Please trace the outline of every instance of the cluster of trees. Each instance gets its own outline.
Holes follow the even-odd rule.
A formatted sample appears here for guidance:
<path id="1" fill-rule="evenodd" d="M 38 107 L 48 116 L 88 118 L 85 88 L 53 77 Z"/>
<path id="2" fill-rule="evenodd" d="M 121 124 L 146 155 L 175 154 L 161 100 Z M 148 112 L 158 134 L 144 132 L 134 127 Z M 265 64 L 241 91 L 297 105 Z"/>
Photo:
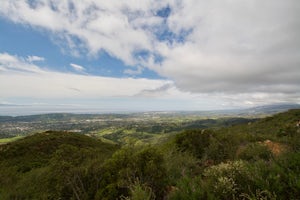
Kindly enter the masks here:
<path id="1" fill-rule="evenodd" d="M 33 135 L 8 144 L 0 146 L 0 199 L 120 199 L 124 200 L 183 199 L 298 199 L 300 195 L 300 129 L 295 124 L 300 118 L 300 109 L 291 111 L 251 123 L 211 130 L 198 129 L 186 131 L 171 137 L 167 141 L 153 145 L 136 145 L 128 144 L 121 146 L 102 142 L 93 138 L 78 134 L 59 132 L 47 132 Z"/>

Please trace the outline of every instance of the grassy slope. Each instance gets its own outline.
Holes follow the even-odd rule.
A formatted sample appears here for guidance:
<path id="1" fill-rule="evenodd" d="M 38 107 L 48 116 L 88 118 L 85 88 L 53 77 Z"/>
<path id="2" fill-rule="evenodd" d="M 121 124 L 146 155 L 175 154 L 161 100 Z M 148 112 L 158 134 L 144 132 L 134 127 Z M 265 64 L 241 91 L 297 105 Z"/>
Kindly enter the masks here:
<path id="1" fill-rule="evenodd" d="M 15 141 L 24 137 L 25 136 L 14 136 L 16 137 L 5 138 L 1 138 L 0 141 L 0 145 L 9 143 Z"/>
<path id="2" fill-rule="evenodd" d="M 19 166 L 20 170 L 29 170 L 32 168 L 41 167 L 47 165 L 49 160 L 51 157 L 61 145 L 69 145 L 74 146 L 78 148 L 85 149 L 95 149 L 100 151 L 104 154 L 110 155 L 117 149 L 116 145 L 109 144 L 93 138 L 84 135 L 72 133 L 63 132 L 59 132 L 47 131 L 49 132 L 40 133 L 29 136 L 4 145 L 0 146 L 0 163 L 6 161 L 8 165 L 12 165 Z"/>

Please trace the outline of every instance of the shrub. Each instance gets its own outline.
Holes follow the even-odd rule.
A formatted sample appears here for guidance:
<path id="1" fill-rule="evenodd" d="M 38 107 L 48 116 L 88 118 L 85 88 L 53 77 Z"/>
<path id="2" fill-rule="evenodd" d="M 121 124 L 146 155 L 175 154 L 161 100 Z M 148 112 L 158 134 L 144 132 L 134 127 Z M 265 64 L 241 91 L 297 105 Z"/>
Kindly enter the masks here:
<path id="1" fill-rule="evenodd" d="M 212 166 L 206 169 L 203 174 L 206 180 L 206 184 L 208 184 L 208 188 L 210 192 L 215 194 L 216 198 L 221 199 L 234 199 L 238 197 L 241 192 L 248 192 L 248 188 L 247 186 L 250 175 L 248 171 L 247 165 L 244 161 L 238 160 L 240 161 L 233 161 Z"/>
<path id="2" fill-rule="evenodd" d="M 175 136 L 175 144 L 178 149 L 183 152 L 185 151 L 190 153 L 194 155 L 195 157 L 200 158 L 204 155 L 205 149 L 205 148 L 209 146 L 210 136 L 212 132 L 209 130 L 189 130 Z"/>
<path id="3" fill-rule="evenodd" d="M 261 159 L 266 160 L 270 160 L 272 156 L 272 152 L 268 149 L 268 147 L 262 144 L 256 143 L 251 143 L 242 149 L 238 156 L 238 158 L 249 161 L 256 161 Z"/>
<path id="4" fill-rule="evenodd" d="M 211 198 L 208 198 L 209 194 L 204 188 L 203 182 L 200 176 L 195 176 L 197 177 L 184 177 L 178 180 L 176 187 L 173 187 L 172 191 L 169 191 L 168 199 L 173 200 L 189 200 L 208 199 L 212 199 L 213 196 L 211 192 L 210 194 Z"/>
<path id="5" fill-rule="evenodd" d="M 169 184 L 174 185 L 178 179 L 179 179 L 183 177 L 197 175 L 201 169 L 199 165 L 199 161 L 193 156 L 190 153 L 186 152 L 179 152 L 174 150 L 170 150 L 164 153 L 165 165 L 168 176 L 168 180 Z"/>
<path id="6" fill-rule="evenodd" d="M 236 152 L 239 146 L 244 139 L 244 138 L 245 137 L 238 133 L 232 133 L 227 129 L 224 128 L 217 131 L 211 136 L 209 142 L 209 146 L 205 149 L 205 153 L 206 159 L 214 160 L 214 163 L 219 163 L 224 162 L 228 160 L 234 160 L 236 157 Z"/>
<path id="7" fill-rule="evenodd" d="M 157 196 L 155 197 L 159 199 L 163 197 L 166 184 L 166 170 L 164 166 L 164 162 L 163 157 L 155 148 L 151 147 L 146 147 L 140 149 L 131 147 L 127 147 L 118 151 L 105 163 L 104 168 L 105 173 L 103 179 L 100 183 L 100 187 L 98 191 L 97 198 L 117 199 L 121 196 L 129 196 L 130 192 L 130 188 L 129 186 L 134 184 L 138 180 L 141 185 L 149 187 L 153 192 Z"/>
<path id="8" fill-rule="evenodd" d="M 151 200 L 155 199 L 155 194 L 153 193 L 151 188 L 145 185 L 143 185 L 137 180 L 135 183 L 129 186 L 130 191 L 130 195 L 129 197 L 125 197 L 122 199 L 127 200 Z"/>

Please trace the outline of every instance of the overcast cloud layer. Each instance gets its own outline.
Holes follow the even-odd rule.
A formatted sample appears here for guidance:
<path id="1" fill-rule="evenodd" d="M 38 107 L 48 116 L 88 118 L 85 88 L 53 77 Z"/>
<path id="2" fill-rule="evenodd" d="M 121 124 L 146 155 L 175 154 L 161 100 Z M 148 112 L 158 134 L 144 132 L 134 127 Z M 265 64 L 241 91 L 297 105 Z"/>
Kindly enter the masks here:
<path id="1" fill-rule="evenodd" d="M 130 74 L 140 73 L 144 68 L 148 68 L 169 79 L 166 83 L 162 81 L 153 81 L 155 86 L 151 88 L 145 87 L 129 92 L 128 96 L 141 94 L 152 95 L 154 91 L 160 92 L 175 87 L 186 94 L 192 93 L 193 98 L 206 96 L 212 98 L 218 96 L 228 103 L 241 101 L 253 104 L 261 102 L 293 102 L 300 103 L 300 0 L 217 0 L 207 1 L 203 0 L 161 1 L 152 0 L 136 1 L 132 0 L 124 1 L 90 0 L 81 1 L 69 0 L 41 0 L 37 1 L 7 0 L 0 3 L 0 15 L 12 21 L 48 31 L 57 42 L 68 46 L 72 55 L 87 54 L 92 57 L 99 55 L 103 50 L 134 68 L 123 72 Z M 85 71 L 81 65 L 69 64 L 77 71 Z M 28 57 L 27 64 L 35 60 L 44 60 L 37 57 Z M 105 78 L 90 77 L 91 81 Z M 129 91 L 134 87 L 126 85 Z M 41 69 L 33 64 L 32 68 Z M 134 80 L 139 83 L 148 81 Z M 79 85 L 73 88 L 78 88 L 83 87 Z"/>

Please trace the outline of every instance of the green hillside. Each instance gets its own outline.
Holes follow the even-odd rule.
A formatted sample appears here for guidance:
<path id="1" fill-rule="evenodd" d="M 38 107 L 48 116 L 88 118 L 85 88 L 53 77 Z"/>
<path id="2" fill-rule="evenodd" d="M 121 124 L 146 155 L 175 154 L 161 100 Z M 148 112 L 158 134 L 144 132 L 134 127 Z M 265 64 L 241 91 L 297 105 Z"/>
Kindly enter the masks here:
<path id="1" fill-rule="evenodd" d="M 212 130 L 200 130 L 186 131 L 175 136 L 173 140 L 177 149 L 181 152 L 186 152 L 197 158 L 198 168 L 192 170 L 190 175 L 181 177 L 175 181 L 176 191 L 172 193 L 172 199 L 275 199 L 299 199 L 300 193 L 300 127 L 297 125 L 300 118 L 300 110 L 290 110 L 290 111 L 261 119 L 255 122 Z"/>
<path id="2" fill-rule="evenodd" d="M 176 135 L 172 134 L 155 144 L 135 143 L 130 143 L 120 146 L 80 134 L 50 131 L 36 134 L 0 146 L 0 199 L 130 199 L 134 200 L 145 199 L 242 199 L 299 199 L 300 193 L 300 129 L 297 125 L 300 119 L 300 110 L 290 110 L 290 111 L 258 120 L 238 123 L 229 123 L 235 125 L 216 127 L 209 129 L 192 129 L 186 130 Z"/>
<path id="3" fill-rule="evenodd" d="M 18 166 L 18 170 L 23 172 L 25 171 L 29 171 L 33 168 L 42 167 L 48 165 L 51 158 L 56 151 L 63 145 L 67 145 L 75 147 L 79 149 L 92 149 L 96 151 L 101 151 L 104 155 L 108 155 L 112 153 L 117 147 L 100 141 L 101 140 L 96 140 L 84 135 L 76 134 L 72 133 L 62 132 L 47 131 L 47 132 L 35 134 L 5 145 L 0 146 L 1 150 L 1 154 L 0 161 L 9 161 L 11 165 Z"/>
<path id="4" fill-rule="evenodd" d="M 77 184 L 82 181 L 81 178 L 85 178 L 86 169 L 92 174 L 94 165 L 102 165 L 104 161 L 112 155 L 119 147 L 111 144 L 105 143 L 87 136 L 73 133 L 50 131 L 29 136 L 22 139 L 0 146 L 0 169 L 1 173 L 0 184 L 0 199 L 57 199 L 61 196 L 66 195 L 67 199 L 72 196 L 72 188 L 79 193 L 81 189 L 77 188 Z M 66 194 L 62 194 L 65 192 L 70 193 L 70 197 Z M 70 178 L 75 175 L 79 177 Z M 65 179 L 72 178 L 69 180 Z"/>

